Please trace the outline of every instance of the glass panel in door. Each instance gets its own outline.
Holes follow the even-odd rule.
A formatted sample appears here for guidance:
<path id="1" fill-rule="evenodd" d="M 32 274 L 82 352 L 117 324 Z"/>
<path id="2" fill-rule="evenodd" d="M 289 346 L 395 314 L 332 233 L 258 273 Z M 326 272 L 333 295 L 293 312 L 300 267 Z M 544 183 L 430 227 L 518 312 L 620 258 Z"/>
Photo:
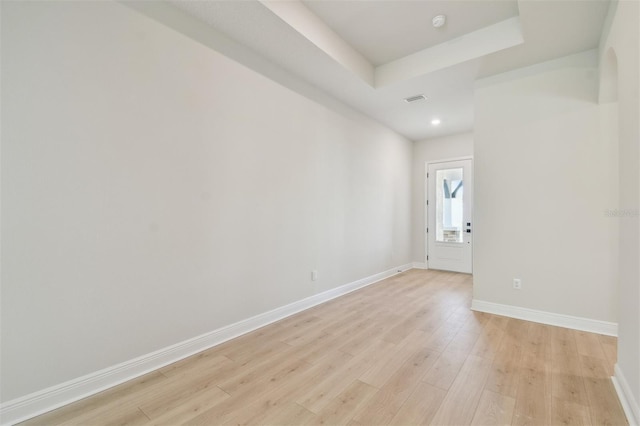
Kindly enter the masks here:
<path id="1" fill-rule="evenodd" d="M 463 243 L 463 224 L 464 218 L 463 195 L 463 168 L 453 168 L 449 169 L 436 170 L 436 242 L 459 243 Z"/>

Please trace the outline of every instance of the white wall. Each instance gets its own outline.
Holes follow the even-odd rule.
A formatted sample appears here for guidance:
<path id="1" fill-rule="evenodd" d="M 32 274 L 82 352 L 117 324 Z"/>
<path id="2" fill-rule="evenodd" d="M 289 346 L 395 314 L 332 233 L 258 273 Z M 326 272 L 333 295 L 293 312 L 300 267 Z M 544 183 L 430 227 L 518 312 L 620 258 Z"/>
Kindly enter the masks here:
<path id="1" fill-rule="evenodd" d="M 340 115 L 121 5 L 101 2 L 2 2 L 2 326 L 2 398 L 3 402 L 150 352 L 317 293 L 410 262 L 411 142 L 357 114 Z M 309 282 L 311 269 L 319 270 L 319 282 Z"/>
<path id="2" fill-rule="evenodd" d="M 583 53 L 488 78 L 478 83 L 475 92 L 475 129 L 474 152 L 475 182 L 474 300 L 484 301 L 609 322 L 617 322 L 617 220 L 605 216 L 605 210 L 616 208 L 618 193 L 617 146 L 612 130 L 616 117 L 615 108 L 597 105 L 597 51 Z M 512 290 L 512 278 L 522 279 L 522 290 Z"/>
<path id="3" fill-rule="evenodd" d="M 619 172 L 619 203 L 616 207 L 621 211 L 631 213 L 615 219 L 619 224 L 619 292 L 620 296 L 617 305 L 619 327 L 617 376 L 619 380 L 625 381 L 631 394 L 627 396 L 636 411 L 636 421 L 640 421 L 640 230 L 638 213 L 640 206 L 640 138 L 639 120 L 640 114 L 639 88 L 640 70 L 639 46 L 640 8 L 638 1 L 618 1 L 610 10 L 610 30 L 604 32 L 600 48 L 601 76 L 601 88 L 611 88 L 611 78 L 618 87 L 613 96 L 604 96 L 605 100 L 614 100 L 617 93 L 617 106 L 619 110 L 618 132 L 619 136 L 617 143 L 620 155 Z"/>
<path id="4" fill-rule="evenodd" d="M 473 155 L 473 133 L 463 133 L 454 135 L 424 140 L 415 142 L 413 146 L 412 219 L 412 256 L 413 262 L 425 263 L 425 232 L 426 226 L 424 222 L 425 216 L 425 163 L 461 157 L 469 157 Z"/>

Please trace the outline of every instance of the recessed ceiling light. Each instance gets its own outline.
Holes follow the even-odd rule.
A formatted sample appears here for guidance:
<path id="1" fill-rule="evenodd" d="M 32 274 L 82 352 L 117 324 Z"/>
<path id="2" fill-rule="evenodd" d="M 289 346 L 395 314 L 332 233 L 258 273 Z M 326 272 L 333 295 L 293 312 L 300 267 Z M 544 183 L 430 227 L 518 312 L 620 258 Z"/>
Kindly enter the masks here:
<path id="1" fill-rule="evenodd" d="M 441 120 L 437 118 L 433 119 L 432 118 L 431 123 L 432 125 L 437 126 L 441 124 Z"/>
<path id="2" fill-rule="evenodd" d="M 426 100 L 427 99 L 425 95 L 424 94 L 421 94 L 417 95 L 405 98 L 404 101 L 408 103 L 424 100 Z"/>
<path id="3" fill-rule="evenodd" d="M 446 15 L 438 15 L 434 17 L 433 16 L 432 23 L 433 27 L 438 28 L 439 28 L 445 25 L 446 21 Z"/>

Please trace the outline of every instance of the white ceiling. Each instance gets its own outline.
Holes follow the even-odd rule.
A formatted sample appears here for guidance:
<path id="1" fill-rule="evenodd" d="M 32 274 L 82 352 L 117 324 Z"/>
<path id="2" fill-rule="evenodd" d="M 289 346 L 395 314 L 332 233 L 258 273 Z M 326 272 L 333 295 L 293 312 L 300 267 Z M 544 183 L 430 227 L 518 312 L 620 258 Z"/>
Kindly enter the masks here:
<path id="1" fill-rule="evenodd" d="M 413 141 L 472 130 L 473 124 L 473 84 L 477 79 L 597 47 L 610 0 L 411 0 L 356 0 L 288 0 L 205 1 L 168 0 L 170 4 L 265 58 L 270 62 L 353 108 L 384 124 Z M 445 27 L 435 30 L 431 25 L 432 16 L 442 13 L 448 15 Z M 426 94 L 427 100 L 408 104 L 402 99 L 417 94 Z M 431 118 L 442 119 L 440 126 L 431 126 Z"/>
<path id="2" fill-rule="evenodd" d="M 304 4 L 355 49 L 361 53 L 374 65 L 381 65 L 490 25 L 518 15 L 517 0 L 486 1 L 470 0 L 445 1 L 441 0 L 427 1 L 404 0 L 390 1 L 359 1 L 355 0 L 335 1 L 303 0 Z M 437 29 L 431 25 L 431 18 L 441 14 L 447 15 L 447 25 Z"/>

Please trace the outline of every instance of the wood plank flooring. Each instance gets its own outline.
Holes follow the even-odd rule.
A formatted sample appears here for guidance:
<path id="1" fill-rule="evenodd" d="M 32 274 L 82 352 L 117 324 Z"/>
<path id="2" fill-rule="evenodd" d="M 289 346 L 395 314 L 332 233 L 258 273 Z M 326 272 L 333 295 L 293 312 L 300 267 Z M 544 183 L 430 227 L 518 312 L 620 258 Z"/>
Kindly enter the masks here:
<path id="1" fill-rule="evenodd" d="M 269 425 L 414 425 L 421 424 L 450 425 L 578 425 L 627 425 L 626 420 L 610 379 L 616 356 L 615 338 L 470 311 L 471 275 L 438 271 L 412 270 L 303 312 L 96 395 L 22 423 L 28 425 L 206 425 L 262 424 Z"/>

